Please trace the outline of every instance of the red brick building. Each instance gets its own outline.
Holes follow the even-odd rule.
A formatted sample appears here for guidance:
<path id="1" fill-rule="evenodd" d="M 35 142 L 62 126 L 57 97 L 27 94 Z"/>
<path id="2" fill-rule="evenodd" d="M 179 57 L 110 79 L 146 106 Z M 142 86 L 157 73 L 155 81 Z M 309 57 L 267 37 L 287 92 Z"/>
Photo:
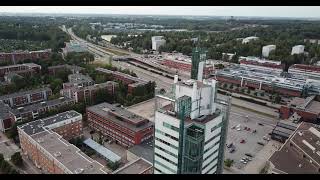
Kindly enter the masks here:
<path id="1" fill-rule="evenodd" d="M 11 72 L 13 72 L 20 75 L 24 76 L 25 75 L 31 75 L 35 73 L 39 73 L 41 70 L 41 66 L 33 63 L 26 63 L 24 64 L 19 64 L 15 65 L 5 66 L 0 67 L 0 77 L 4 77 L 7 74 Z"/>
<path id="2" fill-rule="evenodd" d="M 310 122 L 314 123 L 318 123 L 320 119 L 320 102 L 314 100 L 315 96 L 311 96 L 305 99 L 296 97 L 297 98 L 295 98 L 285 106 L 281 106 L 280 110 L 279 108 L 280 118 L 285 119 L 287 119 L 296 112 L 299 116 L 301 116 L 302 121 Z"/>
<path id="3" fill-rule="evenodd" d="M 192 66 L 191 62 L 183 61 L 174 60 L 164 59 L 161 63 L 161 64 L 170 68 L 172 68 L 183 71 L 190 72 L 191 72 L 191 68 Z M 204 68 L 204 73 L 203 71 L 204 77 L 205 78 L 206 78 L 210 75 L 214 73 L 214 66 L 209 64 L 206 64 Z"/>
<path id="4" fill-rule="evenodd" d="M 22 106 L 38 102 L 47 100 L 50 95 L 51 97 L 52 93 L 52 92 L 50 88 L 46 87 L 42 88 L 40 88 L 27 91 L 19 92 L 11 94 L 0 96 L 0 101 L 4 102 L 4 103 L 9 105 L 11 107 Z"/>
<path id="5" fill-rule="evenodd" d="M 139 144 L 145 141 L 153 136 L 154 127 L 153 123 L 148 120 L 119 107 L 117 107 L 107 103 L 103 103 L 93 106 L 87 108 L 87 113 L 88 125 L 93 129 L 100 132 L 105 136 L 109 137 L 121 145 L 126 147 L 130 147 L 134 145 Z"/>
<path id="6" fill-rule="evenodd" d="M 103 165 L 93 160 L 82 152 L 76 147 L 65 140 L 65 139 L 69 140 L 72 138 L 77 137 L 82 135 L 82 115 L 75 111 L 66 111 L 68 112 L 61 113 L 51 117 L 31 122 L 18 126 L 18 130 L 21 148 L 23 156 L 31 160 L 42 173 L 49 174 L 78 174 L 82 173 L 87 174 L 106 174 Z"/>
<path id="7" fill-rule="evenodd" d="M 147 84 L 148 82 L 136 77 L 134 77 L 130 75 L 123 73 L 102 68 L 96 68 L 96 71 L 101 72 L 99 73 L 111 74 L 114 80 L 117 80 L 122 82 L 123 84 L 128 85 L 128 93 L 133 93 L 134 89 L 139 86 L 143 86 Z"/>
<path id="8" fill-rule="evenodd" d="M 45 49 L 47 50 L 33 51 L 26 51 L 7 53 L 0 53 L 0 62 L 3 62 L 15 64 L 19 62 L 22 62 L 26 60 L 38 60 L 36 59 L 44 60 L 48 60 L 50 57 L 51 53 L 51 49 Z"/>

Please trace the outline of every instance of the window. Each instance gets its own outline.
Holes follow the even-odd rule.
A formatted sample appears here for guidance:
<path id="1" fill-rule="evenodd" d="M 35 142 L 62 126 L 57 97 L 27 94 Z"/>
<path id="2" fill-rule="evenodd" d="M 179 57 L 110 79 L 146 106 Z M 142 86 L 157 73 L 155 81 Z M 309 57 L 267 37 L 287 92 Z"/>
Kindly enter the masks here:
<path id="1" fill-rule="evenodd" d="M 165 122 L 163 122 L 163 126 L 167 128 L 171 129 L 179 133 L 179 128 L 173 126 Z"/>
<path id="2" fill-rule="evenodd" d="M 163 140 L 156 137 L 155 139 L 159 141 L 164 144 L 166 144 L 166 145 L 178 150 L 178 147 L 175 146 L 165 141 L 163 141 Z"/>
<path id="3" fill-rule="evenodd" d="M 155 129 L 156 133 L 158 133 L 170 138 L 176 141 L 178 141 L 178 138 L 175 137 L 161 131 L 157 129 Z"/>
<path id="4" fill-rule="evenodd" d="M 163 148 L 157 145 L 155 145 L 155 148 L 159 149 L 164 152 L 171 155 L 172 156 L 177 158 L 179 157 L 175 154 L 167 150 L 166 150 Z"/>

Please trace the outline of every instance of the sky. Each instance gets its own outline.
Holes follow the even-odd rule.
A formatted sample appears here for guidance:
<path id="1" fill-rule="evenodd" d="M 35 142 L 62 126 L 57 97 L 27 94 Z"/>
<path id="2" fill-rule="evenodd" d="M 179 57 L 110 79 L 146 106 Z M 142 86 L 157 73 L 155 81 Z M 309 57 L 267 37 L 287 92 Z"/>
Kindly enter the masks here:
<path id="1" fill-rule="evenodd" d="M 313 17 L 320 18 L 320 6 L 0 6 L 0 12 L 19 13 L 60 13 L 67 14 L 65 13 L 78 14 L 129 14 L 142 15 L 146 14 L 151 15 L 189 15 L 212 16 L 251 16 L 274 17 Z"/>

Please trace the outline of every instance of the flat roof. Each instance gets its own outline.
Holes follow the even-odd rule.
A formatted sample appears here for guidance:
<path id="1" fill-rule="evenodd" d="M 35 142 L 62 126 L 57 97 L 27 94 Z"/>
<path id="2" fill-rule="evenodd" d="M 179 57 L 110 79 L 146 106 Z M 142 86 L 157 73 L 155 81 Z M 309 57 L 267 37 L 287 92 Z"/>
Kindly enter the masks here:
<path id="1" fill-rule="evenodd" d="M 68 75 L 68 79 L 70 83 L 78 83 L 89 82 L 87 81 L 93 82 L 93 79 L 89 76 L 78 73 L 76 74 L 72 74 Z"/>
<path id="2" fill-rule="evenodd" d="M 302 98 L 296 97 L 291 100 L 288 105 L 289 106 L 291 106 L 295 108 L 299 108 L 316 114 L 320 114 L 320 102 L 314 100 L 314 96 L 310 96 L 304 99 L 305 98 Z"/>
<path id="3" fill-rule="evenodd" d="M 87 110 L 88 110 L 103 117 L 108 119 L 120 125 L 130 129 L 136 132 L 146 128 L 149 127 L 153 126 L 153 123 L 148 120 L 125 109 L 120 107 L 117 107 L 111 104 L 104 102 L 105 103 L 98 104 L 87 108 Z M 120 117 L 125 119 L 129 121 L 130 122 L 121 121 L 116 117 Z M 140 123 L 143 125 L 137 126 L 133 124 L 138 124 L 136 123 Z"/>
<path id="4" fill-rule="evenodd" d="M 138 159 L 134 161 L 130 162 L 126 165 L 114 172 L 113 174 L 141 174 L 147 170 L 151 168 L 152 168 L 153 165 L 147 161 L 141 158 Z"/>
<path id="5" fill-rule="evenodd" d="M 44 149 L 54 158 L 68 169 L 70 174 L 107 174 L 106 170 L 103 165 L 93 160 L 76 147 L 69 143 L 56 133 L 50 130 L 47 130 L 37 134 L 30 136 L 38 143 L 40 147 Z"/>
<path id="6" fill-rule="evenodd" d="M 109 160 L 114 163 L 117 162 L 121 160 L 121 157 L 114 153 L 110 150 L 103 146 L 99 144 L 90 138 L 86 139 L 83 143 L 85 144 L 96 151 L 101 155 L 108 159 Z"/>
<path id="7" fill-rule="evenodd" d="M 1 96 L 0 95 L 0 100 L 4 100 L 4 99 L 16 97 L 28 94 L 37 93 L 43 91 L 50 91 L 52 90 L 48 87 L 42 87 L 44 88 L 40 88 L 24 91 L 14 93 Z"/>
<path id="8" fill-rule="evenodd" d="M 281 148 L 281 149 L 277 151 L 270 157 L 269 161 L 274 165 L 276 170 L 284 173 L 293 174 L 308 174 L 313 173 L 319 174 L 320 162 L 320 131 L 319 133 L 320 126 L 310 123 L 302 122 L 292 136 L 285 143 Z M 301 155 L 303 154 L 307 157 L 305 158 Z M 312 159 L 312 163 L 310 162 L 310 158 Z"/>
<path id="9" fill-rule="evenodd" d="M 70 98 L 64 97 L 60 97 L 60 98 L 47 101 L 43 101 L 38 103 L 29 105 L 19 109 L 13 109 L 11 112 L 16 115 L 21 113 L 28 112 L 40 109 L 40 108 L 45 107 L 57 105 L 66 102 L 71 102 L 76 100 Z"/>
<path id="10" fill-rule="evenodd" d="M 45 131 L 45 129 L 44 128 L 49 125 L 56 124 L 54 123 L 62 122 L 71 118 L 79 116 L 83 116 L 81 114 L 73 110 L 69 111 L 67 111 L 62 113 L 56 114 L 56 115 L 30 122 L 17 126 L 22 130 L 29 135 L 31 135 L 39 133 Z"/>
<path id="11" fill-rule="evenodd" d="M 146 160 L 151 163 L 153 163 L 154 154 L 153 139 L 151 138 L 152 139 L 143 142 L 143 143 L 136 145 L 135 145 L 128 149 L 128 151 L 136 155 L 137 156 L 142 158 Z"/>

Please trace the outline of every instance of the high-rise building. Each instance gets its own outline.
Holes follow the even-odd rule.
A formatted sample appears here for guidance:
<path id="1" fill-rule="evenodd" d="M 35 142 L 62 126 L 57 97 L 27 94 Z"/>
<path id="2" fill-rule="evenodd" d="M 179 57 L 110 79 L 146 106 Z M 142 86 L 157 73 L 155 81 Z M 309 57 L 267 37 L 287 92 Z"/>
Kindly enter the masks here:
<path id="1" fill-rule="evenodd" d="M 153 36 L 152 39 L 152 49 L 156 51 L 158 51 L 160 46 L 164 45 L 166 42 L 166 40 L 162 38 L 164 37 L 162 36 Z"/>
<path id="2" fill-rule="evenodd" d="M 203 49 L 196 47 L 198 48 L 193 49 L 192 56 L 192 62 L 191 75 L 191 79 L 198 80 L 202 81 L 203 71 L 206 59 L 206 53 L 208 52 Z"/>
<path id="3" fill-rule="evenodd" d="M 222 172 L 227 128 L 230 103 L 229 97 L 225 100 L 218 99 L 216 95 L 217 85 L 215 80 L 209 81 L 190 80 L 183 82 L 178 82 L 177 74 L 174 79 L 174 83 L 171 96 L 169 92 L 166 96 L 160 94 L 156 95 L 155 125 L 154 146 L 154 174 L 217 174 Z"/>
<path id="4" fill-rule="evenodd" d="M 264 57 L 268 57 L 271 51 L 274 51 L 276 49 L 276 45 L 266 45 L 268 46 L 263 46 L 262 51 L 262 56 Z"/>
<path id="5" fill-rule="evenodd" d="M 297 45 L 292 47 L 291 55 L 296 54 L 300 54 L 304 53 L 304 47 L 306 46 L 302 45 Z"/>

